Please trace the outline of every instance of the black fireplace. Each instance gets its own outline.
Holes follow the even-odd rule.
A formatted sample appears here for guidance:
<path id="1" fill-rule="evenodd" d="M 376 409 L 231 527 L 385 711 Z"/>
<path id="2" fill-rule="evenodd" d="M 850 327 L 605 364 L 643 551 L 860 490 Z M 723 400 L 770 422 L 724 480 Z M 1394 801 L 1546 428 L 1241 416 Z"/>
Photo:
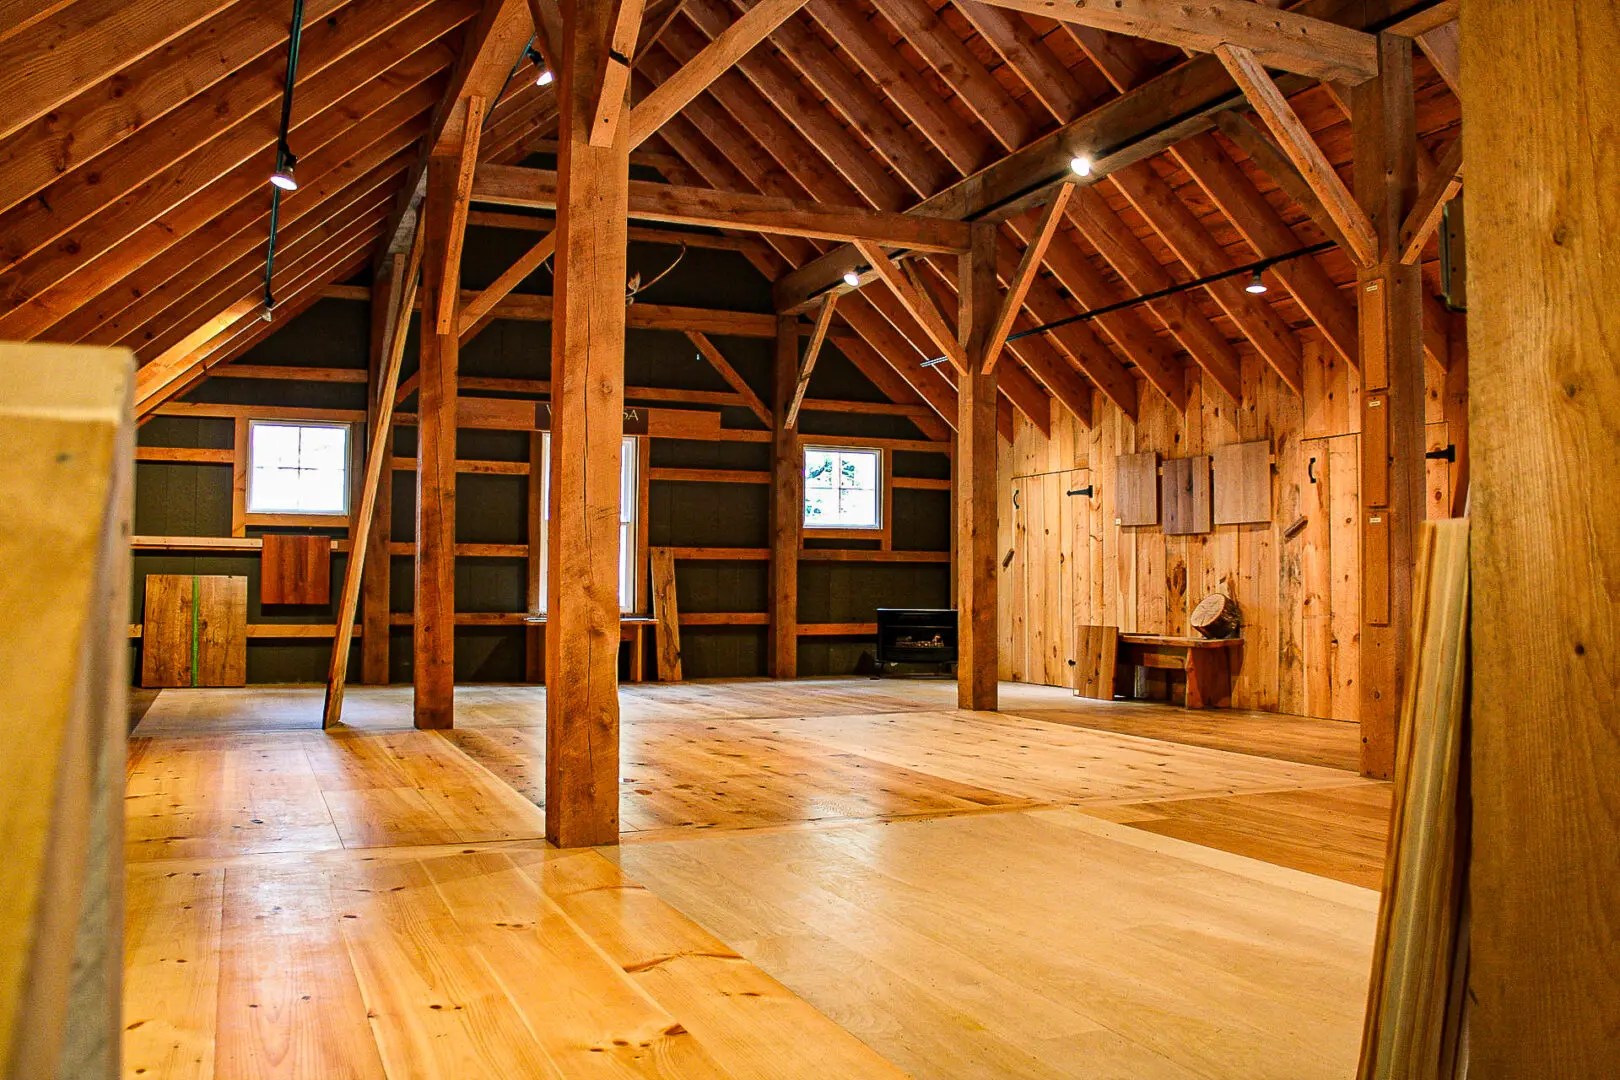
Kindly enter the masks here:
<path id="1" fill-rule="evenodd" d="M 958 634 L 957 611 L 953 609 L 907 609 L 877 608 L 877 624 L 876 665 L 880 675 L 895 665 L 906 664 L 936 665 L 947 668 L 954 665 L 958 658 Z"/>

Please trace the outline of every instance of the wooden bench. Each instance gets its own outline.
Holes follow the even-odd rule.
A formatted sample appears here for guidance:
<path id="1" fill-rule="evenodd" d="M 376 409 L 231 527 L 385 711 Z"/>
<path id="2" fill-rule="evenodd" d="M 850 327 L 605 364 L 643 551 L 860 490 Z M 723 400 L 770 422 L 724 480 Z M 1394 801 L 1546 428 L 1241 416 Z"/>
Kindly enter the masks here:
<path id="1" fill-rule="evenodd" d="M 644 635 L 648 628 L 656 624 L 656 619 L 650 616 L 625 614 L 620 617 L 621 631 L 621 644 L 629 643 L 629 669 L 627 683 L 638 683 L 644 681 Z M 543 631 L 547 620 L 545 614 L 529 614 L 524 617 L 524 623 L 535 626 Z"/>
<path id="2" fill-rule="evenodd" d="M 1079 646 L 1076 664 L 1076 695 L 1104 700 L 1137 696 L 1137 669 L 1154 669 L 1184 673 L 1186 686 L 1185 707 L 1192 710 L 1230 707 L 1231 687 L 1231 650 L 1241 646 L 1241 638 L 1217 639 L 1119 633 L 1115 627 L 1083 626 L 1079 628 Z"/>

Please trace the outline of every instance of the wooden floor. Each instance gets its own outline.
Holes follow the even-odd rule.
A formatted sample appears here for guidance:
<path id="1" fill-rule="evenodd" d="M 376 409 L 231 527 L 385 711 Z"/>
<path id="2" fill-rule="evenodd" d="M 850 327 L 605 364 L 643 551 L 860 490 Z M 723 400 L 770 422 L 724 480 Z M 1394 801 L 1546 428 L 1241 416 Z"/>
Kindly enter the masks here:
<path id="1" fill-rule="evenodd" d="M 151 1078 L 715 1076 L 730 1077 L 1340 1077 L 1353 1070 L 1371 938 L 1390 789 L 1337 767 L 1356 759 L 1354 726 L 1263 714 L 1190 714 L 1161 706 L 1087 702 L 1052 688 L 1004 685 L 1002 714 L 957 712 L 950 682 L 857 680 L 653 684 L 625 687 L 621 808 L 626 844 L 619 850 L 555 852 L 543 843 L 544 689 L 526 686 L 458 688 L 458 730 L 411 730 L 409 688 L 351 689 L 341 732 L 319 732 L 319 688 L 166 691 L 146 701 L 131 744 L 126 807 L 129 880 L 126 1076 Z"/>

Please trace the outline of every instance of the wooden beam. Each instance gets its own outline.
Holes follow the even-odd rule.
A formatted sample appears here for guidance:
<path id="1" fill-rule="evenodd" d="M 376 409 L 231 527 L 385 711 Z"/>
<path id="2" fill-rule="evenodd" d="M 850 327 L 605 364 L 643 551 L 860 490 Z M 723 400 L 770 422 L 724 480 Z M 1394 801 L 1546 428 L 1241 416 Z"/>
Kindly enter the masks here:
<path id="1" fill-rule="evenodd" d="M 1217 115 L 1217 126 L 1221 133 L 1242 150 L 1259 169 L 1273 180 L 1292 202 L 1304 210 L 1314 223 L 1336 244 L 1347 252 L 1351 251 L 1349 243 L 1337 224 L 1327 212 L 1316 192 L 1271 137 L 1255 126 L 1245 114 L 1235 111 L 1225 111 Z"/>
<path id="2" fill-rule="evenodd" d="M 783 426 L 788 429 L 793 429 L 804 400 L 822 346 L 826 339 L 837 299 L 836 294 L 829 294 L 821 308 L 801 365 Z"/>
<path id="3" fill-rule="evenodd" d="M 370 529 L 362 531 L 351 529 L 354 544 L 364 548 L 360 600 L 361 648 L 360 682 L 369 685 L 387 685 L 390 680 L 390 647 L 388 622 L 391 606 L 391 565 L 393 469 L 384 469 L 376 489 Z M 393 393 L 385 386 L 396 350 L 402 354 L 404 339 L 399 327 L 408 325 L 410 305 L 406 291 L 413 293 L 419 279 L 420 243 L 413 242 L 411 255 L 392 256 L 386 277 L 373 293 L 371 353 L 367 372 L 367 430 L 374 440 L 378 428 L 384 429 L 382 453 L 393 464 L 392 411 L 397 393 L 398 372 L 394 371 Z M 239 377 L 244 365 L 228 365 L 222 370 Z M 364 502 L 363 482 L 360 503 Z"/>
<path id="4" fill-rule="evenodd" d="M 1008 220 L 1045 202 L 1051 187 L 1072 177 L 1068 163 L 1079 154 L 1090 156 L 1094 181 L 1136 164 L 1190 136 L 1211 129 L 1216 113 L 1241 102 L 1243 96 L 1216 57 L 1200 56 L 1127 90 L 1128 81 L 1118 82 L 1124 92 L 987 166 L 972 162 L 961 167 L 971 175 L 938 188 L 910 211 L 953 220 Z M 861 260 L 853 248 L 840 246 L 779 279 L 772 292 L 777 310 L 800 312 L 830 287 L 843 291 L 839 278 Z M 1295 12 L 1311 16 L 1331 14 L 1357 29 L 1371 18 L 1424 5 L 1428 0 L 1390 0 L 1389 5 L 1345 5 L 1336 0 L 1306 0 Z M 1290 75 L 1278 81 L 1286 93 L 1311 85 L 1303 77 Z M 819 21 L 833 4 L 829 0 L 809 6 Z M 1105 70 L 1119 67 L 1110 57 L 1096 52 Z M 885 64 L 892 69 L 892 47 L 884 40 Z M 1255 8 L 1266 16 L 1277 13 L 1266 7 Z"/>
<path id="5" fill-rule="evenodd" d="M 1458 22 L 1451 21 L 1417 36 L 1415 42 L 1453 93 L 1461 99 L 1460 58 L 1460 36 Z"/>
<path id="6" fill-rule="evenodd" d="M 1311 188 L 1350 245 L 1351 254 L 1361 266 L 1372 265 L 1378 258 L 1378 241 L 1368 217 L 1327 159 L 1316 142 L 1254 53 L 1242 47 L 1222 44 L 1215 52 Z"/>
<path id="7" fill-rule="evenodd" d="M 772 427 L 772 414 L 749 385 L 736 371 L 706 334 L 698 331 L 688 331 L 687 336 L 698 349 L 700 353 L 742 399 L 742 404 L 746 405 L 766 427 Z"/>
<path id="8" fill-rule="evenodd" d="M 1071 202 L 1069 215 L 1092 246 L 1139 295 L 1169 289 L 1174 283 L 1167 271 L 1117 215 L 1094 188 L 1079 188 Z M 1232 346 L 1187 294 L 1175 293 L 1146 305 L 1173 336 L 1235 404 L 1241 400 L 1241 361 Z"/>
<path id="9" fill-rule="evenodd" d="M 556 271 L 557 302 L 552 337 L 552 422 L 547 560 L 546 705 L 547 714 L 545 807 L 547 839 L 561 848 L 618 843 L 619 709 L 617 690 L 619 639 L 619 532 L 629 196 L 628 147 L 621 124 L 610 146 L 592 146 L 598 63 L 612 44 L 613 14 L 608 4 L 571 4 L 558 82 L 561 113 Z"/>
<path id="10" fill-rule="evenodd" d="M 798 559 L 802 541 L 804 509 L 803 474 L 803 455 L 795 433 L 786 422 L 797 383 L 800 364 L 797 316 L 779 315 L 773 371 L 773 415 L 778 419 L 773 428 L 770 506 L 771 518 L 770 579 L 770 674 L 776 678 L 795 678 L 797 673 Z"/>
<path id="11" fill-rule="evenodd" d="M 1400 239 L 1400 262 L 1409 265 L 1416 264 L 1421 257 L 1425 244 L 1439 224 L 1445 207 L 1461 191 L 1463 180 L 1463 162 L 1462 139 L 1458 138 L 1450 145 L 1437 163 L 1436 170 L 1422 190 L 1401 228 Z"/>
<path id="12" fill-rule="evenodd" d="M 429 158 L 427 199 L 423 202 L 422 325 L 418 379 L 418 446 L 413 667 L 415 727 L 444 730 L 454 726 L 454 629 L 456 478 L 459 348 L 452 322 L 450 332 L 440 332 L 431 314 L 441 311 L 441 296 L 456 293 L 460 266 L 449 258 L 456 246 L 450 233 L 457 216 L 454 204 L 458 195 L 458 163 L 455 157 L 435 155 Z"/>
<path id="13" fill-rule="evenodd" d="M 0 125 L 1 140 L 65 103 L 112 72 L 147 57 L 225 8 L 236 0 L 89 0 L 71 5 L 38 31 L 0 39 L 0 69 L 7 107 Z"/>
<path id="14" fill-rule="evenodd" d="M 1362 773 L 1384 779 L 1393 774 L 1399 705 L 1410 653 L 1413 576 L 1419 527 L 1426 508 L 1425 374 L 1422 340 L 1422 283 L 1418 268 L 1400 263 L 1399 232 L 1417 197 L 1416 140 L 1410 39 L 1385 33 L 1379 37 L 1381 76 L 1354 89 L 1355 186 L 1377 231 L 1381 258 L 1358 274 L 1362 424 L 1359 487 L 1362 538 L 1360 664 Z"/>
<path id="15" fill-rule="evenodd" d="M 1615 1069 L 1614 959 L 1620 910 L 1620 814 L 1612 782 L 1620 767 L 1614 688 L 1620 664 L 1620 613 L 1611 584 L 1620 541 L 1611 478 L 1620 467 L 1620 312 L 1611 299 L 1620 291 L 1620 196 L 1601 119 L 1620 116 L 1620 26 L 1609 3 L 1524 3 L 1520 0 L 1465 0 L 1464 77 L 1472 385 L 1469 406 L 1476 432 L 1470 562 L 1473 587 L 1471 730 L 1472 860 L 1470 866 L 1469 1075 L 1481 1077 L 1601 1076 Z"/>
<path id="16" fill-rule="evenodd" d="M 1377 69 L 1373 36 L 1334 23 L 1247 0 L 1204 0 L 1194 5 L 1181 0 L 1111 0 L 1107 3 L 1094 3 L 1089 0 L 985 0 L 993 5 L 1134 37 L 1145 38 L 1200 52 L 1211 52 L 1228 45 L 1254 52 L 1266 66 L 1317 78 L 1340 80 L 1354 84 L 1375 76 Z"/>
<path id="17" fill-rule="evenodd" d="M 493 312 L 499 302 L 504 299 L 524 280 L 555 254 L 556 235 L 553 231 L 546 234 L 518 259 L 489 286 L 470 299 L 463 302 L 458 328 L 463 344 L 468 339 L 475 324 Z"/>
<path id="18" fill-rule="evenodd" d="M 459 142 L 449 145 L 441 138 L 440 146 L 446 151 L 440 155 L 446 162 L 453 162 L 455 170 L 454 197 L 449 209 L 453 215 L 449 228 L 449 246 L 445 254 L 445 265 L 453 269 L 447 274 L 448 285 L 439 293 L 439 306 L 436 316 L 436 332 L 443 336 L 457 331 L 456 315 L 459 291 L 459 270 L 465 239 L 466 223 L 474 171 L 476 164 L 486 100 L 481 94 L 468 95 L 464 105 L 465 118 Z"/>
<path id="19" fill-rule="evenodd" d="M 360 501 L 350 527 L 351 546 L 340 596 L 322 714 L 322 728 L 331 728 L 340 722 L 354 629 L 367 563 L 374 558 L 388 559 L 388 532 L 381 532 L 380 551 L 373 551 L 373 526 L 378 508 L 386 499 L 382 489 L 392 487 L 391 442 L 394 395 L 398 385 L 413 298 L 424 249 L 423 237 L 416 238 L 408 260 L 403 256 L 394 257 L 392 279 L 401 301 L 393 308 L 383 348 L 383 372 L 374 397 L 375 419 L 368 426 L 369 441 Z M 386 665 L 387 607 L 381 611 L 381 621 L 382 653 Z M 378 633 L 369 625 L 363 629 Z"/>
<path id="20" fill-rule="evenodd" d="M 954 253 L 966 246 L 966 227 L 959 222 L 870 209 L 643 181 L 630 181 L 628 211 L 631 218 L 671 223 L 749 230 L 772 234 L 854 241 L 860 239 L 913 250 Z M 545 170 L 483 164 L 478 167 L 473 196 L 476 201 L 541 209 L 554 209 L 557 202 L 557 173 Z"/>
<path id="21" fill-rule="evenodd" d="M 636 105 L 629 118 L 629 142 L 632 147 L 638 146 L 712 83 L 719 75 L 732 67 L 804 4 L 807 0 L 759 0 L 713 39 L 705 48 Z"/>
<path id="22" fill-rule="evenodd" d="M 1075 186 L 1072 182 L 1061 185 L 1044 212 L 1033 236 L 1028 243 L 1013 278 L 1009 281 L 985 346 L 982 374 L 988 374 L 993 370 L 1017 318 L 1034 277 L 1038 274 L 1048 247 L 1062 218 L 1070 196 Z"/>
<path id="23" fill-rule="evenodd" d="M 912 282 L 889 257 L 881 245 L 858 240 L 855 246 L 875 274 L 884 281 L 908 313 L 949 360 L 959 372 L 966 370 L 967 362 L 960 344 L 932 300 L 917 289 Z"/>
<path id="24" fill-rule="evenodd" d="M 401 252 L 416 229 L 414 218 L 425 196 L 425 175 L 429 157 L 460 146 L 466 131 L 470 96 L 480 96 L 488 103 L 496 100 L 533 30 L 533 19 L 524 0 L 485 0 L 468 31 L 449 82 L 429 122 L 423 153 L 400 193 L 398 204 L 387 228 L 380 256 Z"/>
<path id="25" fill-rule="evenodd" d="M 968 359 L 958 383 L 959 413 L 957 451 L 953 474 L 956 479 L 956 528 L 958 635 L 958 704 L 961 709 L 992 710 L 998 709 L 997 554 L 997 483 L 998 471 L 995 404 L 997 372 L 984 363 L 999 300 L 996 265 L 996 226 L 989 223 L 974 225 L 974 249 L 961 257 L 958 278 L 962 290 L 959 310 L 960 350 Z"/>
<path id="26" fill-rule="evenodd" d="M 615 0 L 613 22 L 604 55 L 599 58 L 594 113 L 589 135 L 589 145 L 601 148 L 613 147 L 617 140 L 622 117 L 627 106 L 631 69 L 646 0 Z"/>

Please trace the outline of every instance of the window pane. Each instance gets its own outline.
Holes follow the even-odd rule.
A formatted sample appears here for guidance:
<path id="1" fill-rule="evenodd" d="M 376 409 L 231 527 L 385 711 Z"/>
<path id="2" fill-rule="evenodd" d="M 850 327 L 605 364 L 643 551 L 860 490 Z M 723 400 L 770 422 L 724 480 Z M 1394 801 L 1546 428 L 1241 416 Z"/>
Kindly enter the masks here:
<path id="1" fill-rule="evenodd" d="M 630 522 L 634 520 L 638 494 L 637 476 L 638 452 L 635 438 L 626 438 L 623 442 L 621 450 L 621 522 Z"/>
<path id="2" fill-rule="evenodd" d="M 805 502 L 805 524 L 809 526 L 831 526 L 836 524 L 836 496 L 832 490 L 816 490 L 807 488 Z"/>
<path id="3" fill-rule="evenodd" d="M 252 437 L 250 447 L 250 456 L 255 467 L 273 468 L 278 467 L 297 468 L 299 454 L 299 428 L 292 426 L 265 424 L 257 424 L 252 426 Z"/>
<path id="4" fill-rule="evenodd" d="M 632 608 L 634 600 L 634 557 L 631 524 L 627 521 L 620 528 L 619 567 L 619 594 L 621 611 L 627 611 Z"/>
<path id="5" fill-rule="evenodd" d="M 805 488 L 831 488 L 835 486 L 836 456 L 833 452 L 806 449 L 805 455 Z"/>
<path id="6" fill-rule="evenodd" d="M 247 510 L 254 513 L 308 513 L 343 514 L 348 502 L 348 429 L 347 425 L 272 423 L 256 422 L 250 426 L 249 451 L 250 479 Z"/>
<path id="7" fill-rule="evenodd" d="M 880 528 L 881 452 L 877 450 L 817 448 L 805 448 L 805 526 L 810 527 L 833 528 Z"/>

